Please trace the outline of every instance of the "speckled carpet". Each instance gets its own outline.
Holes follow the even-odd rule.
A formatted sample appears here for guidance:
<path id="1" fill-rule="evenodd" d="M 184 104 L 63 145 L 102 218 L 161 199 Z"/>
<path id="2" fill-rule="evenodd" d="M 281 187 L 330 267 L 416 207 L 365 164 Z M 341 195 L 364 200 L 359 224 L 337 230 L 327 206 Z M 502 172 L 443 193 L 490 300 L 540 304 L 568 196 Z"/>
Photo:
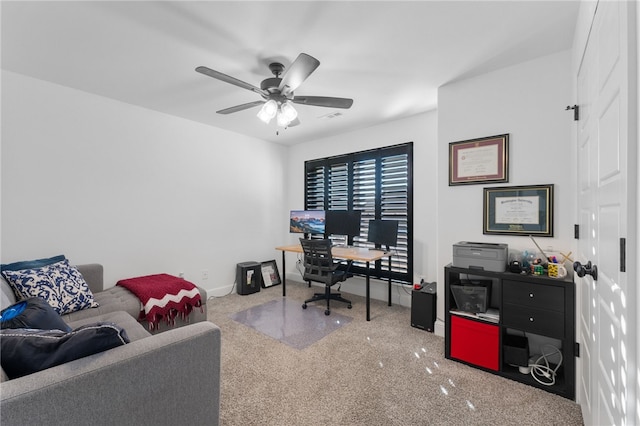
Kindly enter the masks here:
<path id="1" fill-rule="evenodd" d="M 489 425 L 582 425 L 580 408 L 575 402 L 529 386 L 478 370 L 444 358 L 444 338 L 410 326 L 410 309 L 399 306 L 388 307 L 385 302 L 371 300 L 371 322 L 365 321 L 365 301 L 362 297 L 345 294 L 353 303 L 351 311 L 340 303 L 332 304 L 331 317 L 338 314 L 351 318 L 351 322 L 327 334 L 306 347 L 299 349 L 233 319 L 232 315 L 269 302 L 282 300 L 282 289 L 278 285 L 254 294 L 242 296 L 235 294 L 208 300 L 208 319 L 222 328 L 221 419 L 222 426 L 247 425 Z M 286 301 L 302 313 L 301 302 L 315 291 L 305 284 L 288 281 Z"/>

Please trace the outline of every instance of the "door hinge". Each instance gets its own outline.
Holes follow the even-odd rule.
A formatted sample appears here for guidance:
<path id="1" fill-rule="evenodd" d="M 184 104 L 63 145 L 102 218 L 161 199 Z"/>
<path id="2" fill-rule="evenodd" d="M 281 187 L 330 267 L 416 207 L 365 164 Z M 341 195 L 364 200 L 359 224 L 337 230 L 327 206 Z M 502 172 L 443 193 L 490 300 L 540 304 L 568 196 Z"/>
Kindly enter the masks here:
<path id="1" fill-rule="evenodd" d="M 626 238 L 620 238 L 620 272 L 626 272 Z"/>
<path id="2" fill-rule="evenodd" d="M 579 231 L 579 226 L 578 224 L 574 224 L 574 239 L 579 239 L 580 232 Z"/>
<path id="3" fill-rule="evenodd" d="M 574 342 L 574 356 L 576 357 L 580 357 L 580 344 L 578 342 Z"/>

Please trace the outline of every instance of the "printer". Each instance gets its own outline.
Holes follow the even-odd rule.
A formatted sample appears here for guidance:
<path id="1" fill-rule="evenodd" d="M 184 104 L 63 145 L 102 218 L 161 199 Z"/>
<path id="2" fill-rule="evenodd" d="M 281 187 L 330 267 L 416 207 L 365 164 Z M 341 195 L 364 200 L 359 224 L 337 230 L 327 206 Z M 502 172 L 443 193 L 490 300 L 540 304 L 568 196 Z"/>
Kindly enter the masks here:
<path id="1" fill-rule="evenodd" d="M 456 267 L 498 272 L 503 272 L 507 269 L 508 249 L 508 244 L 485 243 L 461 241 L 453 245 L 453 259 L 452 266 Z"/>

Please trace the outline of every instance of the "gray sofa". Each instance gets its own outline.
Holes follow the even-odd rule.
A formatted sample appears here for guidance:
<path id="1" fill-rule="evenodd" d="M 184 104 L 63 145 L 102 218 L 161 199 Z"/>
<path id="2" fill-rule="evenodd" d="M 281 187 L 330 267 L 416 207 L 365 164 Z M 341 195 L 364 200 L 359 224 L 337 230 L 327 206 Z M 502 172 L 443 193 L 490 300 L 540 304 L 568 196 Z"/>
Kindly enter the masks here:
<path id="1" fill-rule="evenodd" d="M 0 422 L 3 426 L 35 424 L 62 425 L 90 424 L 94 425 L 120 425 L 124 424 L 151 425 L 178 424 L 219 425 L 221 340 L 220 328 L 206 320 L 206 294 L 201 290 L 203 313 L 197 307 L 185 322 L 180 320 L 172 327 L 164 325 L 152 335 L 149 331 L 147 325 L 136 320 L 140 310 L 140 303 L 134 295 L 122 287 L 114 287 L 103 290 L 103 270 L 101 264 L 77 265 L 100 306 L 66 315 L 62 318 L 73 328 L 100 321 L 113 322 L 125 329 L 131 342 L 125 345 L 9 381 L 3 371 L 0 386 Z M 2 310 L 16 301 L 10 286 L 3 278 L 0 283 L 0 306 Z"/>

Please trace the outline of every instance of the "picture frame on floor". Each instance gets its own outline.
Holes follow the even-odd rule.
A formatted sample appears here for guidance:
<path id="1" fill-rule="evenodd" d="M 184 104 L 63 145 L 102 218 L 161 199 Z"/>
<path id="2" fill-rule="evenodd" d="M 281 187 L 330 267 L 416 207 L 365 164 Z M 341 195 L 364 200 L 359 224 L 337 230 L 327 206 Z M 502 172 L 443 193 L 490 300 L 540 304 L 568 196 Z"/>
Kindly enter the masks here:
<path id="1" fill-rule="evenodd" d="M 277 264 L 275 260 L 271 260 L 267 261 L 261 262 L 262 284 L 262 288 L 266 288 L 281 284 L 282 283 L 278 269 Z"/>

